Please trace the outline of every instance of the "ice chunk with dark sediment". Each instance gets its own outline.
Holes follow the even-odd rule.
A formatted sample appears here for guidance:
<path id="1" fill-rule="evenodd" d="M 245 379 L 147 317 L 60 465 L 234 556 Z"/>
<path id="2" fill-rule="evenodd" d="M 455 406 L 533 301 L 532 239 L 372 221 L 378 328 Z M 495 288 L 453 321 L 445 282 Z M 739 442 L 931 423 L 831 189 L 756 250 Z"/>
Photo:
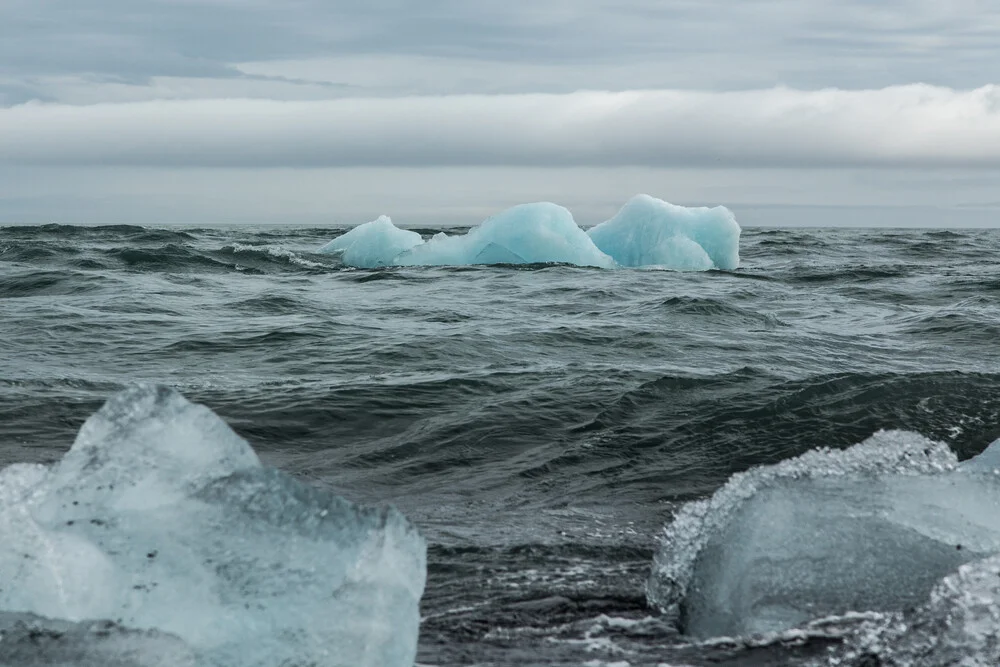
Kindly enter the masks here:
<path id="1" fill-rule="evenodd" d="M 786 462 L 736 475 L 710 499 L 687 504 L 666 528 L 647 588 L 650 603 L 677 615 L 686 633 L 698 637 L 739 635 L 782 630 L 816 618 L 853 611 L 902 610 L 919 606 L 938 582 L 961 565 L 1000 552 L 1000 479 L 988 462 L 995 459 L 1000 442 L 961 467 L 948 447 L 907 432 L 883 432 L 845 451 L 816 450 Z"/>
<path id="2" fill-rule="evenodd" d="M 0 612 L 0 665 L 24 667 L 197 667 L 194 656 L 190 648 L 180 638 L 156 631 L 130 630 L 110 621 L 95 621 L 75 623 L 44 618 L 29 614 Z"/>
<path id="3" fill-rule="evenodd" d="M 53 467 L 17 464 L 0 472 L 0 609 L 80 624 L 107 619 L 133 634 L 123 634 L 129 644 L 141 643 L 143 630 L 184 643 L 198 666 L 241 667 L 298 664 L 411 667 L 414 658 L 419 621 L 418 606 L 425 580 L 425 544 L 413 526 L 393 508 L 364 509 L 324 490 L 310 487 L 279 471 L 263 467 L 251 447 L 212 412 L 163 387 L 142 386 L 118 394 L 84 424 L 71 450 Z M 66 641 L 85 641 L 85 632 L 76 627 Z"/>

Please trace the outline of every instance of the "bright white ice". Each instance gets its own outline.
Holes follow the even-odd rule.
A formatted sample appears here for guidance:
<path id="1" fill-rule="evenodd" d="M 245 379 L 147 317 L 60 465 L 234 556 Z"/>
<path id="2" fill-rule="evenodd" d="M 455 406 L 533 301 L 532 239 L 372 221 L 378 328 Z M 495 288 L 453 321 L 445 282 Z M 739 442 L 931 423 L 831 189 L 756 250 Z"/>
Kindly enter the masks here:
<path id="1" fill-rule="evenodd" d="M 438 234 L 425 241 L 414 232 L 396 228 L 386 216 L 359 226 L 323 246 L 318 252 L 341 254 L 344 264 L 365 268 L 390 266 L 561 263 L 604 268 L 654 266 L 675 270 L 735 269 L 738 265 L 740 226 L 727 208 L 689 208 L 673 205 L 646 195 L 638 195 L 630 200 L 615 217 L 585 232 L 576 224 L 569 210 L 551 203 L 521 204 L 486 220 L 463 235 Z"/>
<path id="2" fill-rule="evenodd" d="M 0 471 L 0 612 L 25 612 L 75 622 L 108 618 L 127 628 L 155 630 L 183 641 L 200 666 L 235 667 L 317 664 L 348 667 L 411 667 L 415 656 L 419 619 L 418 605 L 425 582 L 425 544 L 415 529 L 394 509 L 364 509 L 261 464 L 250 446 L 207 408 L 192 404 L 170 389 L 146 386 L 126 391 L 113 398 L 85 423 L 70 451 L 55 466 L 17 464 Z"/>

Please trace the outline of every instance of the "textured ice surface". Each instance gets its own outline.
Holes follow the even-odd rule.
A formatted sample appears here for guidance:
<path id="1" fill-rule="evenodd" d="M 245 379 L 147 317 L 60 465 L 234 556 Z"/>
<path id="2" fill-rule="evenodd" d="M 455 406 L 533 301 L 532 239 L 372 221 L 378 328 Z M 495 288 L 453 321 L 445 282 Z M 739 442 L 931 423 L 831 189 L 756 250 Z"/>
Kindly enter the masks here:
<path id="1" fill-rule="evenodd" d="M 73 622 L 109 620 L 129 629 L 154 631 L 183 640 L 200 665 L 244 667 L 296 664 L 411 667 L 414 658 L 419 621 L 418 606 L 425 579 L 425 545 L 415 529 L 394 509 L 365 509 L 261 465 L 249 445 L 207 408 L 192 404 L 170 389 L 144 386 L 117 395 L 85 423 L 70 451 L 55 466 L 13 465 L 0 472 L 0 609 Z"/>
<path id="2" fill-rule="evenodd" d="M 0 612 L 0 665 L 25 667 L 198 667 L 191 649 L 180 638 L 155 631 L 143 631 L 129 630 L 109 621 L 98 621 L 75 623 L 44 618 L 29 614 Z"/>
<path id="3" fill-rule="evenodd" d="M 741 229 L 731 211 L 724 207 L 706 208 L 691 208 L 674 205 L 647 195 L 637 195 L 627 202 L 615 217 L 590 229 L 588 233 L 598 248 L 613 258 L 619 265 L 631 267 L 658 265 L 680 270 L 735 269 L 739 263 L 739 241 Z"/>
<path id="4" fill-rule="evenodd" d="M 507 263 L 516 264 L 554 262 L 611 268 L 615 263 L 596 247 L 585 232 L 579 228 L 568 210 L 551 203 L 535 203 L 516 206 L 488 219 L 464 235 L 451 236 L 441 233 L 398 257 L 395 263 L 406 265 L 450 265 Z"/>
<path id="5" fill-rule="evenodd" d="M 688 208 L 672 205 L 644 194 L 631 199 L 614 218 L 586 232 L 578 227 L 569 211 L 552 203 L 535 203 L 516 206 L 488 219 L 464 235 L 438 234 L 424 242 L 413 232 L 398 230 L 385 216 L 358 227 L 322 247 L 319 252 L 340 253 L 345 264 L 367 268 L 392 265 L 441 265 L 563 263 L 606 268 L 656 265 L 675 270 L 735 269 L 738 265 L 740 227 L 726 208 Z"/>
<path id="6" fill-rule="evenodd" d="M 361 225 L 334 239 L 319 249 L 319 253 L 342 253 L 342 259 L 347 265 L 364 268 L 373 268 L 392 265 L 395 258 L 402 253 L 423 242 L 420 234 L 407 230 L 402 230 L 394 226 L 388 216 L 382 216 L 375 220 Z"/>
<path id="7" fill-rule="evenodd" d="M 941 667 L 947 665 L 966 667 L 994 667 L 1000 664 L 1000 557 L 991 557 L 963 565 L 936 585 L 925 603 L 912 612 L 877 615 L 854 629 L 845 642 L 845 648 L 836 650 L 827 660 L 814 662 L 814 666 L 845 667 L 859 667 L 863 665 L 880 665 L 886 667 Z"/>
<path id="8" fill-rule="evenodd" d="M 922 603 L 936 583 L 964 563 L 1000 551 L 1000 478 L 984 463 L 995 458 L 999 443 L 961 467 L 946 446 L 906 432 L 882 432 L 846 451 L 817 450 L 773 466 L 755 469 L 735 476 L 710 499 L 685 505 L 666 529 L 648 586 L 650 603 L 679 614 L 686 633 L 701 637 L 777 631 L 820 617 L 854 611 L 906 609 Z"/>

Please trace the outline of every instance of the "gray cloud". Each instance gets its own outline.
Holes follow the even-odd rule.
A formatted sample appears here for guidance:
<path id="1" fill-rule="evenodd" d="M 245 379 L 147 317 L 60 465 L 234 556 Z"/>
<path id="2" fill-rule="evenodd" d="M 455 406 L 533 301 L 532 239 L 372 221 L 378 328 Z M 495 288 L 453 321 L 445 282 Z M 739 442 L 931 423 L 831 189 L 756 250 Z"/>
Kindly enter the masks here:
<path id="1" fill-rule="evenodd" d="M 504 92 L 567 92 L 559 72 L 576 88 L 622 89 L 639 87 L 715 89 L 754 88 L 774 86 L 868 88 L 918 82 L 965 88 L 983 85 L 995 70 L 1000 32 L 1000 5 L 990 1 L 870 0 L 617 0 L 551 0 L 513 5 L 505 0 L 425 0 L 374 0 L 370 2 L 303 0 L 45 0 L 8 0 L 0 5 L 0 75 L 62 100 L 51 78 L 98 75 L 142 87 L 155 77 L 223 79 L 241 77 L 240 63 L 390 60 L 405 80 L 408 59 L 417 58 L 426 72 L 429 63 L 439 62 L 447 80 L 450 63 L 480 64 L 507 81 Z M 494 92 L 466 75 L 408 92 Z"/>
<path id="2" fill-rule="evenodd" d="M 0 160 L 9 164 L 271 167 L 504 165 L 509 166 L 876 166 L 1000 166 L 1000 86 L 987 86 L 970 92 L 916 85 L 864 91 L 798 91 L 784 88 L 728 93 L 697 93 L 681 91 L 582 92 L 564 95 L 453 96 L 282 102 L 266 100 L 185 100 L 79 106 L 29 104 L 0 110 Z"/>
<path id="3" fill-rule="evenodd" d="M 1000 55 L 1000 4 L 990 0 L 550 0 L 531 2 L 444 0 L 3 0 L 0 4 L 0 220 L 275 221 L 361 221 L 387 211 L 413 221 L 471 223 L 509 204 L 547 198 L 570 206 L 584 222 L 597 222 L 633 193 L 643 190 L 680 203 L 730 203 L 745 222 L 796 224 L 993 224 L 998 157 L 998 94 L 994 84 Z"/>

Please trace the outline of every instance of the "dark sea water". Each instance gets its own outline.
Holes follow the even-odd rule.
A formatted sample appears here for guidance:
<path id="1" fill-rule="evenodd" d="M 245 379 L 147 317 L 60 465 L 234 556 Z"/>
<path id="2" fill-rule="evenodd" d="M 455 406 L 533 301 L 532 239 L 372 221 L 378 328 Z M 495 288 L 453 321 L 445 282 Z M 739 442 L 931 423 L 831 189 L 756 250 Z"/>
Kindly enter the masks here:
<path id="1" fill-rule="evenodd" d="M 82 422 L 118 389 L 141 380 L 168 384 L 223 416 L 271 464 L 363 503 L 392 502 L 418 525 L 430 544 L 418 663 L 426 665 L 797 665 L 835 641 L 689 644 L 646 603 L 644 586 L 662 526 L 684 501 L 708 496 L 737 471 L 786 459 L 819 446 L 847 448 L 880 429 L 907 429 L 947 443 L 966 459 L 1000 436 L 1000 231 L 749 229 L 742 234 L 740 268 L 731 272 L 680 273 L 656 270 L 605 270 L 554 265 L 357 270 L 314 250 L 344 230 L 280 227 L 205 229 L 47 226 L 0 227 L 0 464 L 55 461 L 67 450 Z"/>

